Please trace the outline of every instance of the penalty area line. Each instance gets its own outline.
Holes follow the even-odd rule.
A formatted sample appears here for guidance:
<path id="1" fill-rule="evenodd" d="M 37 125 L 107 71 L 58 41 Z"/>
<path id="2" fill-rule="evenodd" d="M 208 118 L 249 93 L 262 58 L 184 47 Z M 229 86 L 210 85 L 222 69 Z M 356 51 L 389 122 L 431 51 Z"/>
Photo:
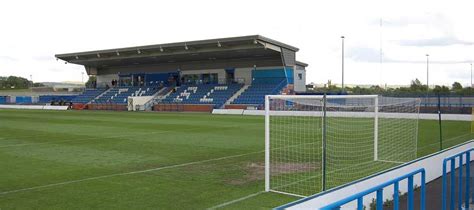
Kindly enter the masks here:
<path id="1" fill-rule="evenodd" d="M 93 177 L 56 183 L 31 187 L 1 192 L 0 191 L 0 195 L 4 195 L 21 192 L 53 187 L 57 186 L 61 186 L 71 184 L 88 181 L 114 177 L 119 176 L 131 175 L 163 170 L 198 164 L 216 161 L 229 159 L 241 157 L 254 154 L 262 153 L 264 151 L 257 151 L 259 152 L 254 152 L 242 154 L 227 156 L 216 158 L 204 160 L 172 165 L 155 168 L 143 170 L 112 174 Z"/>

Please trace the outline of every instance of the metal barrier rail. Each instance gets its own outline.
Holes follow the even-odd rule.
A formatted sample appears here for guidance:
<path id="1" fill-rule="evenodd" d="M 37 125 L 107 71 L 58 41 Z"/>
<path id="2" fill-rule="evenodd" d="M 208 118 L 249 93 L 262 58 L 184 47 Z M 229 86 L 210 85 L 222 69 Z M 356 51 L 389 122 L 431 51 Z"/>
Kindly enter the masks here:
<path id="1" fill-rule="evenodd" d="M 412 172 L 389 181 L 361 192 L 340 200 L 321 208 L 323 210 L 329 210 L 340 209 L 342 205 L 344 205 L 350 202 L 357 200 L 357 210 L 364 210 L 363 197 L 371 193 L 376 192 L 376 209 L 383 209 L 383 189 L 391 185 L 394 185 L 394 189 L 393 200 L 394 210 L 399 210 L 399 182 L 403 180 L 408 179 L 408 192 L 407 199 L 408 197 L 407 210 L 414 210 L 414 176 L 421 173 L 421 187 L 420 191 L 421 195 L 420 204 L 420 209 L 425 210 L 425 200 L 426 196 L 425 181 L 425 172 L 424 168 L 421 168 Z"/>
<path id="2" fill-rule="evenodd" d="M 451 185 L 450 192 L 450 209 L 453 210 L 455 209 L 455 200 L 456 196 L 455 192 L 456 188 L 455 170 L 456 160 L 459 159 L 459 177 L 457 182 L 458 190 L 458 198 L 457 209 L 462 209 L 463 199 L 463 194 L 462 196 L 463 188 L 463 182 L 462 178 L 463 172 L 463 165 L 466 164 L 466 175 L 464 201 L 465 207 L 469 208 L 470 188 L 470 154 L 474 149 L 470 149 L 461 153 L 448 157 L 443 160 L 443 165 L 442 188 L 442 209 L 446 210 L 447 206 L 447 163 L 450 162 L 450 181 Z M 474 201 L 474 192 L 472 198 Z M 463 162 L 464 156 L 466 161 Z"/>

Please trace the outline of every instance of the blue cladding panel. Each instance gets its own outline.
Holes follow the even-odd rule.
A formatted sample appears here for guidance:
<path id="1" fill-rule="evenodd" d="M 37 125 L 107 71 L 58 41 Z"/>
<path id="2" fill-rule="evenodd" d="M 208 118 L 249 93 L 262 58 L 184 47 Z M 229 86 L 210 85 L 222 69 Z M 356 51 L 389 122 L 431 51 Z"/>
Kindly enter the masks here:
<path id="1" fill-rule="evenodd" d="M 254 80 L 257 79 L 262 79 L 281 78 L 287 78 L 289 84 L 293 84 L 294 82 L 294 72 L 292 68 L 288 67 L 284 68 L 286 69 L 280 68 L 282 69 L 271 69 L 257 70 L 253 70 L 252 73 L 252 77 Z"/>
<path id="2" fill-rule="evenodd" d="M 16 104 L 31 104 L 32 102 L 32 97 L 30 96 L 16 96 Z"/>
<path id="3" fill-rule="evenodd" d="M 288 80 L 289 85 L 290 84 L 294 84 L 294 73 L 293 69 L 289 68 L 287 68 L 286 71 L 287 76 Z"/>
<path id="4" fill-rule="evenodd" d="M 252 73 L 252 77 L 255 78 L 285 78 L 286 76 L 284 71 L 282 70 L 284 69 L 274 69 L 270 70 L 271 69 L 267 70 L 253 70 Z"/>

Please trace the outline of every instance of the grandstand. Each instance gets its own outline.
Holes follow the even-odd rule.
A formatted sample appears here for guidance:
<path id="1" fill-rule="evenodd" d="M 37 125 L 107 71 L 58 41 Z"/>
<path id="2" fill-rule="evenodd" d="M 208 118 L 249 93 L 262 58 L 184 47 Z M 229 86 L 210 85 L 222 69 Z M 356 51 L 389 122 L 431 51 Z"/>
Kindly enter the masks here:
<path id="1" fill-rule="evenodd" d="M 96 88 L 86 90 L 71 102 L 84 105 L 93 110 L 96 104 L 115 104 L 126 110 L 130 97 L 136 98 L 135 103 L 158 110 L 158 106 L 173 104 L 178 104 L 191 111 L 203 110 L 208 111 L 214 108 L 261 108 L 266 94 L 292 94 L 296 92 L 305 92 L 305 82 L 307 64 L 296 61 L 296 54 L 298 48 L 259 35 L 193 41 L 163 44 L 84 52 L 61 54 L 55 56 L 68 63 L 83 65 L 89 75 L 95 75 L 97 79 Z"/>

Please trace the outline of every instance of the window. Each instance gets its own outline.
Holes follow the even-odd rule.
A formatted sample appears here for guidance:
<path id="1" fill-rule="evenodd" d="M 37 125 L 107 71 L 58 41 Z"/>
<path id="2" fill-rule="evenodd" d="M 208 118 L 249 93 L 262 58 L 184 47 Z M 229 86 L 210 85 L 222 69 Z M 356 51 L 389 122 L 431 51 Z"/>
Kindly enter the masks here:
<path id="1" fill-rule="evenodd" d="M 298 79 L 301 80 L 303 79 L 303 77 L 302 73 L 298 73 Z"/>

